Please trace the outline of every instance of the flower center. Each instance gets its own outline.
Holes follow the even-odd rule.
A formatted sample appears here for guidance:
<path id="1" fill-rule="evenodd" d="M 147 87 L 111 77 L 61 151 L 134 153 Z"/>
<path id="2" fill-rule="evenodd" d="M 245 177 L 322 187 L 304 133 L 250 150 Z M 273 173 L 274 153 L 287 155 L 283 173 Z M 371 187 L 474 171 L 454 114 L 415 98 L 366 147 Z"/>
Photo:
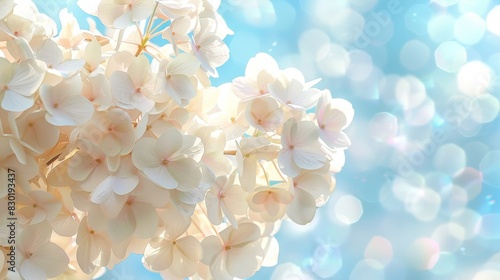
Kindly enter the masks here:
<path id="1" fill-rule="evenodd" d="M 14 31 L 13 35 L 14 34 L 16 36 L 20 35 L 19 34 L 19 31 Z"/>
<path id="2" fill-rule="evenodd" d="M 165 159 L 163 159 L 162 164 L 162 165 L 166 165 L 165 166 L 169 163 L 169 160 Z"/>
<path id="3" fill-rule="evenodd" d="M 59 105 L 58 103 L 54 103 L 53 106 L 56 110 L 57 109 Z"/>
<path id="4" fill-rule="evenodd" d="M 174 245 L 178 244 L 177 243 L 175 240 L 171 243 Z"/>
<path id="5" fill-rule="evenodd" d="M 229 250 L 232 248 L 228 245 L 227 244 L 224 248 L 227 252 Z"/>
<path id="6" fill-rule="evenodd" d="M 135 91 L 137 93 L 141 93 L 141 88 L 139 87 L 140 88 L 136 88 Z"/>
<path id="7" fill-rule="evenodd" d="M 89 233 L 93 235 L 94 233 L 95 235 L 95 231 L 91 229 L 89 232 Z"/>
<path id="8" fill-rule="evenodd" d="M 37 208 L 38 207 L 36 203 L 32 205 L 33 208 Z"/>
<path id="9" fill-rule="evenodd" d="M 294 145 L 290 145 L 289 148 L 290 149 L 292 150 L 296 147 Z"/>
<path id="10" fill-rule="evenodd" d="M 4 85 L 3 88 L 4 90 L 8 90 L 9 89 L 8 85 Z"/>

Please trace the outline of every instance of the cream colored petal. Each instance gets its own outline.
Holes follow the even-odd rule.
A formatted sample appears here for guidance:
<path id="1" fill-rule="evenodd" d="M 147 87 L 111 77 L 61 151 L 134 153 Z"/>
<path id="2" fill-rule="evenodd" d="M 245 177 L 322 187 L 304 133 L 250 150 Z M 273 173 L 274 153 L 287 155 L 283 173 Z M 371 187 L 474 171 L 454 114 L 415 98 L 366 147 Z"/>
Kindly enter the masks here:
<path id="1" fill-rule="evenodd" d="M 296 188 L 295 193 L 294 200 L 288 205 L 287 214 L 291 220 L 298 224 L 303 225 L 307 224 L 307 223 L 311 222 L 314 217 L 316 210 L 316 202 L 314 198 L 308 193 L 300 188 Z"/>
<path id="2" fill-rule="evenodd" d="M 317 146 L 312 146 L 308 148 L 295 148 L 293 151 L 293 158 L 298 167 L 309 170 L 320 169 L 326 162 L 326 158 L 320 147 L 316 145 Z"/>
<path id="3" fill-rule="evenodd" d="M 136 223 L 135 235 L 139 238 L 143 239 L 152 237 L 156 231 L 158 227 L 158 216 L 155 208 L 147 203 L 133 203 L 131 209 L 135 217 Z"/>
<path id="4" fill-rule="evenodd" d="M 170 162 L 167 166 L 168 172 L 174 177 L 179 184 L 179 190 L 188 190 L 197 187 L 200 183 L 202 176 L 200 168 L 197 162 L 190 158 L 185 158 Z"/>
<path id="5" fill-rule="evenodd" d="M 20 265 L 19 270 L 20 275 L 25 279 L 41 280 L 45 280 L 47 279 L 47 275 L 46 275 L 44 270 L 36 264 L 33 260 L 29 259 L 25 259 Z"/>
<path id="6" fill-rule="evenodd" d="M 132 153 L 132 160 L 134 164 L 137 168 L 142 170 L 146 168 L 155 168 L 161 165 L 162 161 L 161 155 L 158 155 L 155 146 L 156 146 L 156 142 L 153 138 L 149 138 L 145 137 L 140 140 L 136 143 L 135 147 Z"/>
<path id="7" fill-rule="evenodd" d="M 59 275 L 65 271 L 68 267 L 69 259 L 67 255 L 63 249 L 54 243 L 50 242 L 41 245 L 33 254 L 30 258 L 31 262 L 32 261 L 45 272 L 46 277 L 50 278 L 55 277 Z"/>
<path id="8" fill-rule="evenodd" d="M 151 240 L 145 249 L 144 256 L 146 264 L 149 268 L 153 270 L 158 271 L 164 270 L 170 267 L 173 261 L 173 254 L 172 241 L 163 239 L 164 238 L 156 237 L 151 239 Z"/>
<path id="9" fill-rule="evenodd" d="M 131 209 L 126 204 L 116 218 L 110 220 L 108 224 L 108 233 L 110 238 L 113 242 L 118 243 L 124 241 L 133 234 L 136 229 L 136 218 L 133 213 Z"/>

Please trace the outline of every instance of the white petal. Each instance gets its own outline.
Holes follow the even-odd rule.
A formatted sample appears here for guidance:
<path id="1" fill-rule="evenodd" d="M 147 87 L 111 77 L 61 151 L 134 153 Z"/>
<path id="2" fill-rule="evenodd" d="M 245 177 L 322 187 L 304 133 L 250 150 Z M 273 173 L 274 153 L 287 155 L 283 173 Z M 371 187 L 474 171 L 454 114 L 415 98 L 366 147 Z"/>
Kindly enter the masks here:
<path id="1" fill-rule="evenodd" d="M 341 131 L 332 131 L 324 129 L 320 131 L 320 136 L 323 141 L 331 148 L 346 148 L 350 146 L 351 142 L 347 134 Z"/>
<path id="2" fill-rule="evenodd" d="M 190 158 L 184 158 L 171 162 L 166 166 L 169 172 L 176 180 L 179 184 L 179 188 L 183 190 L 188 190 L 197 187 L 200 183 L 202 175 L 200 168 L 197 162 Z"/>
<path id="3" fill-rule="evenodd" d="M 287 214 L 296 224 L 304 225 L 312 221 L 314 217 L 316 210 L 316 202 L 314 198 L 308 193 L 300 188 L 295 188 L 295 196 L 293 201 L 288 205 Z"/>
<path id="4" fill-rule="evenodd" d="M 126 72 L 116 71 L 111 75 L 110 80 L 110 84 L 111 92 L 114 98 L 120 102 L 129 105 L 131 104 L 132 96 L 134 93 L 134 86 L 130 77 Z"/>
<path id="5" fill-rule="evenodd" d="M 50 242 L 42 245 L 32 254 L 31 260 L 44 270 L 46 276 L 49 278 L 55 277 L 64 272 L 68 267 L 69 259 L 64 250 L 56 244 Z"/>
<path id="6" fill-rule="evenodd" d="M 150 180 L 159 186 L 166 189 L 173 189 L 177 187 L 178 183 L 176 179 L 171 175 L 169 171 L 166 167 L 162 165 L 155 168 L 147 168 L 143 170 L 143 171 Z"/>
<path id="7" fill-rule="evenodd" d="M 168 64 L 166 69 L 168 74 L 173 75 L 179 75 L 191 76 L 195 74 L 199 70 L 200 66 L 200 62 L 196 58 L 196 57 L 192 55 L 187 53 L 183 53 L 178 55 Z"/>
<path id="8" fill-rule="evenodd" d="M 138 169 L 142 170 L 145 168 L 154 168 L 160 166 L 162 161 L 161 156 L 157 154 L 156 146 L 156 142 L 153 138 L 149 138 L 145 137 L 137 142 L 132 153 L 132 160 L 134 164 Z"/>
<path id="9" fill-rule="evenodd" d="M 9 89 L 18 93 L 25 96 L 32 96 L 39 87 L 45 75 L 45 69 L 40 69 L 41 66 L 37 64 L 35 60 L 32 59 L 23 61 L 18 65 L 14 69 L 11 80 L 8 85 Z"/>
<path id="10" fill-rule="evenodd" d="M 293 155 L 291 151 L 287 149 L 283 149 L 279 151 L 278 156 L 278 161 L 281 171 L 285 174 L 290 177 L 295 177 L 300 173 L 300 169 L 295 162 Z"/>
<path id="11" fill-rule="evenodd" d="M 249 248 L 233 248 L 228 251 L 227 257 L 226 259 L 227 271 L 232 275 L 239 278 L 246 278 L 250 277 L 258 270 L 259 266 L 258 258 L 255 253 L 258 250 L 252 250 Z M 253 247 L 259 247 L 256 243 Z"/>
<path id="12" fill-rule="evenodd" d="M 3 98 L 2 101 L 1 105 L 4 110 L 15 112 L 20 112 L 28 109 L 32 106 L 34 105 L 34 100 L 32 97 L 28 96 L 24 96 L 17 93 L 11 90 L 6 90 Z"/>
<path id="13" fill-rule="evenodd" d="M 309 170 L 318 169 L 325 165 L 326 159 L 325 155 L 322 151 L 318 146 L 314 147 L 315 146 L 308 148 L 297 148 L 293 149 L 293 158 L 298 167 Z"/>
<path id="14" fill-rule="evenodd" d="M 176 129 L 168 129 L 162 134 L 156 143 L 156 149 L 158 152 L 160 157 L 165 158 L 163 159 L 168 159 L 176 152 L 182 147 L 183 141 L 183 137 L 181 133 Z"/>
<path id="15" fill-rule="evenodd" d="M 96 187 L 92 192 L 90 196 L 90 201 L 93 203 L 98 204 L 102 204 L 107 201 L 110 197 L 112 193 L 112 189 L 111 185 L 112 181 L 112 176 L 109 176 Z"/>
<path id="16" fill-rule="evenodd" d="M 45 280 L 47 279 L 47 275 L 46 275 L 44 270 L 41 268 L 34 262 L 30 259 L 25 259 L 21 264 L 19 271 L 21 275 L 24 279 L 37 280 Z"/>

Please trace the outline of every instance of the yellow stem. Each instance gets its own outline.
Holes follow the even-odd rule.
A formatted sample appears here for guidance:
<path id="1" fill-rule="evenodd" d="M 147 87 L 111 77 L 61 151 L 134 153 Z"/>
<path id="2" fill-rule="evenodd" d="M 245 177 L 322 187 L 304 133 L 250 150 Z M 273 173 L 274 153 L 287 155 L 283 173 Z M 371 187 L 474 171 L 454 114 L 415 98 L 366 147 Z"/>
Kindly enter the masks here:
<path id="1" fill-rule="evenodd" d="M 144 36 L 141 41 L 141 43 L 138 48 L 137 52 L 135 54 L 136 57 L 140 55 L 145 48 L 148 41 L 149 41 L 150 37 L 150 31 L 154 20 L 154 16 L 157 8 L 158 6 L 158 2 L 156 2 L 148 23 Z"/>
<path id="2" fill-rule="evenodd" d="M 283 180 L 285 182 L 287 181 L 282 174 L 281 171 L 277 165 L 275 161 L 276 160 L 272 160 L 273 165 L 280 176 Z"/>
<path id="3" fill-rule="evenodd" d="M 258 161 L 258 162 L 262 169 L 263 170 L 267 185 L 270 186 L 270 183 L 268 175 L 261 161 Z"/>

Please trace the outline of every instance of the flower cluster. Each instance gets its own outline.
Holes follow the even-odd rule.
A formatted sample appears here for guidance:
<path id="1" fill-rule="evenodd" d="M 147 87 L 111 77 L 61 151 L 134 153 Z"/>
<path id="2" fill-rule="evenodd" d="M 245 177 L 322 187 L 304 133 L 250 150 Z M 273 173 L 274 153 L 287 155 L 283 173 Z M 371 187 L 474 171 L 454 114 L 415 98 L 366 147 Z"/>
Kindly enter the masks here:
<path id="1" fill-rule="evenodd" d="M 16 184 L 17 214 L 19 225 L 17 270 L 24 279 L 91 279 L 134 253 L 144 254 L 144 265 L 167 279 L 194 277 L 205 279 L 228 279 L 250 277 L 263 266 L 271 266 L 277 263 L 278 244 L 274 236 L 284 218 L 304 225 L 313 219 L 316 209 L 325 203 L 335 188 L 333 174 L 339 172 L 344 163 L 344 151 L 351 143 L 343 131 L 351 122 L 354 112 L 349 102 L 332 98 L 329 90 L 319 90 L 313 87 L 318 81 L 307 82 L 297 69 L 280 69 L 271 56 L 261 53 L 250 60 L 244 76 L 217 87 L 211 86 L 210 79 L 218 77 L 217 68 L 229 59 L 229 50 L 223 40 L 231 31 L 217 12 L 220 0 L 82 0 L 78 3 L 84 11 L 99 18 L 109 29 L 108 34 L 101 34 L 90 19 L 88 31 L 81 30 L 76 19 L 65 9 L 60 14 L 62 29 L 58 33 L 54 21 L 38 11 L 31 1 L 0 0 L 0 138 L 1 146 L 0 159 L 1 181 L 7 182 L 7 169 L 17 170 Z M 0 204 L 7 204 L 7 192 L 3 186 L 0 190 Z M 6 262 L 1 262 L 0 278 L 6 278 Z M 0 234 L 0 246 L 8 246 L 3 230 Z M 3 209 L 0 220 L 7 221 Z"/>

